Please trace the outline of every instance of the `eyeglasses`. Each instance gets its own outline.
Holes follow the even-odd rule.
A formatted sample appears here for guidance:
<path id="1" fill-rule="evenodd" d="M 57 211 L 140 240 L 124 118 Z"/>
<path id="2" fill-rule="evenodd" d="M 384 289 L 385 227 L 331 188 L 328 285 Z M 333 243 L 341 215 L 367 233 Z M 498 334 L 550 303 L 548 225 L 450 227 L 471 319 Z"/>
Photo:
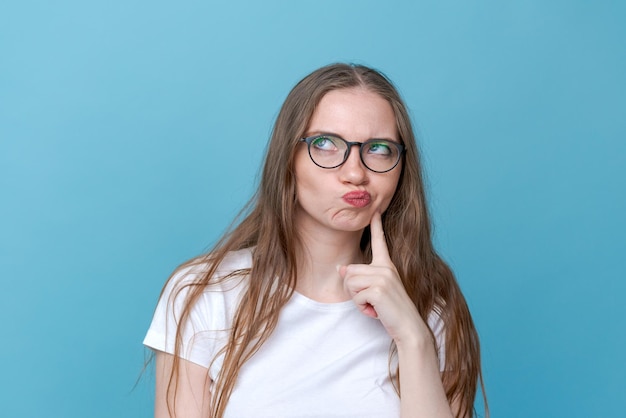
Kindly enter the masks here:
<path id="1" fill-rule="evenodd" d="M 359 150 L 360 158 L 365 167 L 374 172 L 379 173 L 384 173 L 389 171 L 396 167 L 405 149 L 402 144 L 390 140 L 382 139 L 370 139 L 364 142 L 349 142 L 339 137 L 331 135 L 317 135 L 299 139 L 307 144 L 309 155 L 314 164 L 322 168 L 329 169 L 338 167 L 345 163 L 349 156 L 352 146 L 359 145 Z"/>

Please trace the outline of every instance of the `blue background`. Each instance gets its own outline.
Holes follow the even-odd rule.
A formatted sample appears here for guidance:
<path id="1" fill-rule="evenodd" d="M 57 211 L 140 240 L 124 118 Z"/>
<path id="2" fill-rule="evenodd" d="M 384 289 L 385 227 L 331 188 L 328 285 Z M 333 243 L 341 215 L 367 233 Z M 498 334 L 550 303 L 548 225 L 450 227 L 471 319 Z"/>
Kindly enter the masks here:
<path id="1" fill-rule="evenodd" d="M 336 61 L 350 61 L 379 67 L 397 84 L 411 109 L 425 157 L 438 248 L 455 269 L 481 334 L 486 385 L 493 417 L 623 417 L 626 386 L 625 266 L 626 205 L 626 8 L 619 1 L 281 1 L 15 1 L 0 4 L 0 313 L 2 320 L 0 390 L 2 417 L 151 417 L 153 374 L 149 371 L 135 388 L 145 357 L 141 343 L 163 282 L 176 265 L 206 249 L 219 236 L 252 193 L 273 119 L 290 88 L 312 69 Z"/>

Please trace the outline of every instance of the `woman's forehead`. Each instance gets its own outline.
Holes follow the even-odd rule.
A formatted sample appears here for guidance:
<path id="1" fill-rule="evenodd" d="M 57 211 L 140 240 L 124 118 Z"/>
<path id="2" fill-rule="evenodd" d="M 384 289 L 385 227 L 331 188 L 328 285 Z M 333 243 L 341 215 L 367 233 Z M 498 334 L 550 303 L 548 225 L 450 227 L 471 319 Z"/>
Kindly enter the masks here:
<path id="1" fill-rule="evenodd" d="M 363 140 L 373 138 L 385 138 L 397 140 L 398 136 L 395 115 L 391 104 L 378 94 L 362 87 L 333 90 L 325 94 L 317 105 L 306 130 L 307 134 L 332 133 L 349 140 Z"/>

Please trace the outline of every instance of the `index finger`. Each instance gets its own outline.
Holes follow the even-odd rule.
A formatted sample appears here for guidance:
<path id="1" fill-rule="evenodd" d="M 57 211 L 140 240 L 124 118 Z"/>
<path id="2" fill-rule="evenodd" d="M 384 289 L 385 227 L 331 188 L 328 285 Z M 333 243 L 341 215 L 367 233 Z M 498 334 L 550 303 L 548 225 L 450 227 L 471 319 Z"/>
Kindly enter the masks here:
<path id="1" fill-rule="evenodd" d="M 371 247 L 372 251 L 372 265 L 385 265 L 390 263 L 390 258 L 382 224 L 382 218 L 380 213 L 376 212 L 373 216 L 370 222 Z"/>

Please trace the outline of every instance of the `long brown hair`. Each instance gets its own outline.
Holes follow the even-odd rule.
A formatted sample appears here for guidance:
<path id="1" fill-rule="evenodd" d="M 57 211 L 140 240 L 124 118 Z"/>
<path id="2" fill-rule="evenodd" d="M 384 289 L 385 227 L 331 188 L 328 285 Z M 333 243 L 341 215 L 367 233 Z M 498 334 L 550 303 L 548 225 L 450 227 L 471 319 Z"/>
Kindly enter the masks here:
<path id="1" fill-rule="evenodd" d="M 334 64 L 316 70 L 298 83 L 288 95 L 276 120 L 268 148 L 259 188 L 242 213 L 242 220 L 216 244 L 213 251 L 186 264 L 205 264 L 209 268 L 191 285 L 180 317 L 177 331 L 173 367 L 168 386 L 168 407 L 172 412 L 175 408 L 169 401 L 171 395 L 175 398 L 182 341 L 181 326 L 188 318 L 194 304 L 208 285 L 224 278 L 215 277 L 218 265 L 230 251 L 253 247 L 251 269 L 232 273 L 249 275 L 249 283 L 234 316 L 227 345 L 217 354 L 224 355 L 223 366 L 211 391 L 210 407 L 213 418 L 222 418 L 242 366 L 271 335 L 277 324 L 279 313 L 291 296 L 296 285 L 296 249 L 301 243 L 294 225 L 296 186 L 294 171 L 294 155 L 300 139 L 304 134 L 317 105 L 325 94 L 332 90 L 361 87 L 378 94 L 389 102 L 395 115 L 399 136 L 406 149 L 397 191 L 382 219 L 390 254 L 407 291 L 425 322 L 433 309 L 439 311 L 445 325 L 445 369 L 443 383 L 448 400 L 460 406 L 458 417 L 474 417 L 473 405 L 478 383 L 482 384 L 478 337 L 466 303 L 452 272 L 433 247 L 419 155 L 407 109 L 393 84 L 380 72 L 361 65 Z M 366 227 L 361 247 L 366 260 L 370 259 L 369 231 Z"/>

